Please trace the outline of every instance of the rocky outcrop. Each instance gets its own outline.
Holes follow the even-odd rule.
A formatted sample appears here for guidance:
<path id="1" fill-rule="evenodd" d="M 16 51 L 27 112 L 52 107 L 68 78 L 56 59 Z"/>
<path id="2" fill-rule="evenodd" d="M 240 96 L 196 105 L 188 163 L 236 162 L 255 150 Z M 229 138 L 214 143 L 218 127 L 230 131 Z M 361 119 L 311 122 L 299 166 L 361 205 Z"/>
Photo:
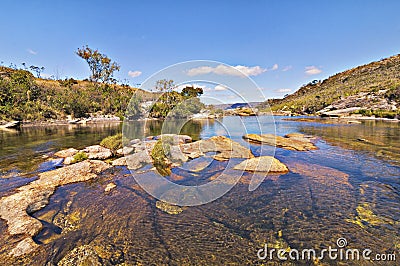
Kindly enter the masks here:
<path id="1" fill-rule="evenodd" d="M 87 154 L 89 159 L 93 159 L 104 160 L 112 157 L 113 155 L 112 151 L 110 149 L 103 147 L 99 145 L 95 145 L 87 147 L 86 148 L 82 150 Z"/>
<path id="2" fill-rule="evenodd" d="M 235 170 L 239 170 L 255 172 L 261 172 L 282 173 L 286 173 L 289 171 L 286 165 L 281 162 L 277 159 L 271 156 L 262 156 L 260 157 L 259 157 L 248 159 L 242 162 L 235 166 L 234 167 Z"/>
<path id="3" fill-rule="evenodd" d="M 74 148 L 70 148 L 68 149 L 62 150 L 55 153 L 54 156 L 60 157 L 61 158 L 65 158 L 74 156 L 78 151 L 78 150 Z"/>
<path id="4" fill-rule="evenodd" d="M 39 179 L 17 189 L 16 193 L 0 199 L 0 217 L 7 221 L 8 231 L 11 235 L 16 235 L 21 234 L 27 237 L 10 252 L 11 255 L 21 255 L 32 251 L 37 245 L 28 240 L 42 229 L 42 223 L 28 214 L 39 210 L 46 206 L 50 197 L 58 186 L 64 185 L 77 182 L 86 181 L 97 177 L 97 174 L 109 168 L 111 166 L 101 161 L 90 160 L 39 174 Z"/>
<path id="5" fill-rule="evenodd" d="M 281 148 L 288 149 L 286 150 L 305 151 L 314 150 L 319 149 L 312 143 L 312 137 L 306 136 L 302 134 L 298 133 L 291 133 L 293 134 L 288 134 L 283 137 L 270 134 L 246 134 L 243 138 L 248 141 L 259 144 L 266 144 L 271 146 L 275 146 Z"/>
<path id="6" fill-rule="evenodd" d="M 138 169 L 144 165 L 147 164 L 152 163 L 152 161 L 151 157 L 148 152 L 149 151 L 143 150 L 145 151 L 141 151 L 128 156 L 125 156 L 126 164 L 127 165 L 129 169 L 134 170 Z"/>
<path id="7" fill-rule="evenodd" d="M 183 154 L 192 159 L 197 158 L 204 155 L 209 152 L 214 152 L 218 153 L 212 157 L 217 160 L 227 160 L 231 158 L 253 158 L 254 156 L 249 149 L 234 141 L 224 136 L 215 136 L 208 139 L 196 141 L 196 142 L 185 144 L 180 145 L 180 148 Z"/>

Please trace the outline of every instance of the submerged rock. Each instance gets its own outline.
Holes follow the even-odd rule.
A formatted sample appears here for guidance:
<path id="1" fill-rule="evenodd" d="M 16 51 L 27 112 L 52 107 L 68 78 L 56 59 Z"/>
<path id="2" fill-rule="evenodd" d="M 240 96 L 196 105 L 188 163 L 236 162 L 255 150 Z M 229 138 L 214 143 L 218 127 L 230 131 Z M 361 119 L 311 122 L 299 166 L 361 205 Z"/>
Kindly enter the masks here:
<path id="1" fill-rule="evenodd" d="M 66 256 L 59 261 L 57 265 L 60 266 L 79 266 L 83 265 L 102 266 L 101 259 L 98 255 L 94 248 L 89 245 L 84 245 L 79 247 L 78 247 L 69 252 Z"/>
<path id="2" fill-rule="evenodd" d="M 37 170 L 38 172 L 42 172 L 52 170 L 58 167 L 61 167 L 63 163 L 64 159 L 62 158 L 58 158 L 60 159 L 55 159 L 46 161 L 40 164 Z"/>
<path id="3" fill-rule="evenodd" d="M 54 192 L 56 187 L 72 183 L 90 180 L 98 176 L 97 174 L 111 167 L 110 165 L 101 161 L 90 160 L 39 174 L 39 179 L 17 189 L 15 194 L 4 197 L 0 199 L 0 217 L 6 221 L 8 226 L 8 232 L 12 235 L 16 235 L 21 234 L 25 235 L 29 238 L 36 235 L 42 228 L 42 225 L 40 221 L 30 216 L 29 214 L 39 210 L 48 204 L 48 199 Z M 29 243 L 30 240 L 24 238 L 25 243 Z M 18 250 L 25 250 L 30 252 L 30 249 L 25 249 L 21 248 Z M 10 255 L 21 254 L 16 251 Z"/>
<path id="4" fill-rule="evenodd" d="M 271 156 L 262 156 L 260 157 L 259 157 L 248 159 L 240 163 L 233 168 L 236 170 L 250 171 L 259 172 L 263 172 L 282 173 L 286 173 L 289 171 L 287 167 L 287 166 L 282 163 L 277 159 Z"/>
<path id="5" fill-rule="evenodd" d="M 288 134 L 283 137 L 270 134 L 247 134 L 243 136 L 244 139 L 250 142 L 261 144 L 266 144 L 271 146 L 275 146 L 281 148 L 288 149 L 286 150 L 305 151 L 314 150 L 319 149 L 311 142 L 311 138 L 299 133 L 291 133 L 293 134 Z"/>
<path id="6" fill-rule="evenodd" d="M 106 192 L 108 192 L 112 190 L 118 186 L 114 183 L 112 182 L 108 184 L 104 190 Z"/>
<path id="7" fill-rule="evenodd" d="M 19 242 L 16 247 L 11 250 L 10 253 L 11 256 L 17 257 L 33 252 L 38 246 L 33 240 L 32 238 L 28 237 Z"/>
<path id="8" fill-rule="evenodd" d="M 184 210 L 180 207 L 175 205 L 172 205 L 166 202 L 162 201 L 157 201 L 156 203 L 156 207 L 161 210 L 169 214 L 175 214 L 175 215 L 180 213 Z"/>

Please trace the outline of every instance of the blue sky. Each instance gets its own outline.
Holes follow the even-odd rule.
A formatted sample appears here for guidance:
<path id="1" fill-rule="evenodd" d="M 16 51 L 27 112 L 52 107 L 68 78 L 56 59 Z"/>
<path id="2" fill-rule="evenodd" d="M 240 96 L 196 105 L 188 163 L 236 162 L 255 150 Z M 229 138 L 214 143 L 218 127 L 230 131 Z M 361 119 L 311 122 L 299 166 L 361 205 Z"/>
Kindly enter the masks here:
<path id="1" fill-rule="evenodd" d="M 2 1 L 0 13 L 0 60 L 5 65 L 26 63 L 45 67 L 45 74 L 84 79 L 90 74 L 85 62 L 73 53 L 77 48 L 87 44 L 106 54 L 121 65 L 121 71 L 116 75 L 120 80 L 128 79 L 131 85 L 142 83 L 152 74 L 170 65 L 189 60 L 213 60 L 235 66 L 240 65 L 242 70 L 246 71 L 262 89 L 266 97 L 279 97 L 296 90 L 303 84 L 315 79 L 324 79 L 340 71 L 399 53 L 400 45 L 400 20 L 398 16 L 400 0 L 371 1 L 367 0 L 359 1 L 223 1 L 80 1 L 7 1 Z"/>

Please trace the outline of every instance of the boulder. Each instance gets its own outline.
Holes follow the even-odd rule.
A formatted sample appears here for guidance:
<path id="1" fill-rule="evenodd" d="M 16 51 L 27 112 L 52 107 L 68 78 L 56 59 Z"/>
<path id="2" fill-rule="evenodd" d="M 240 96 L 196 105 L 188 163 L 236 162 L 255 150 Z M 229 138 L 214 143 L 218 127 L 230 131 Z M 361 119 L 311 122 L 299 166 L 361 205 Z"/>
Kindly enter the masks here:
<path id="1" fill-rule="evenodd" d="M 318 148 L 312 143 L 311 138 L 299 133 L 291 133 L 293 134 L 288 134 L 283 137 L 270 134 L 246 134 L 243 138 L 250 142 L 261 144 L 265 144 L 282 148 L 289 150 L 302 151 L 316 150 Z"/>
<path id="2" fill-rule="evenodd" d="M 73 157 L 78 151 L 78 150 L 73 148 L 69 148 L 69 149 L 62 150 L 55 153 L 54 156 L 61 157 L 59 158 Z"/>
<path id="3" fill-rule="evenodd" d="M 125 157 L 120 157 L 120 158 L 113 160 L 112 163 L 113 166 L 125 166 L 127 165 Z"/>
<path id="4" fill-rule="evenodd" d="M 99 145 L 92 145 L 94 146 L 89 146 L 82 150 L 83 152 L 87 153 L 89 159 L 95 159 L 104 160 L 112 157 L 113 155 L 112 151 L 110 149 L 103 147 Z"/>
<path id="5" fill-rule="evenodd" d="M 152 163 L 152 160 L 150 155 L 149 154 L 146 150 L 144 150 L 124 157 L 126 161 L 126 165 L 128 166 L 128 169 L 135 170 L 140 168 L 144 165 L 147 164 Z"/>
<path id="6" fill-rule="evenodd" d="M 202 140 L 197 141 L 192 143 L 182 144 L 180 146 L 181 151 L 190 158 L 196 158 L 204 155 L 209 152 L 214 152 L 218 153 L 213 157 L 218 160 L 227 160 L 231 158 L 253 158 L 254 156 L 249 149 L 234 141 L 224 136 L 215 136 L 208 139 Z"/>
<path id="7" fill-rule="evenodd" d="M 111 166 L 102 161 L 88 160 L 68 166 L 39 174 L 38 179 L 26 185 L 16 189 L 16 193 L 0 198 L 0 217 L 6 221 L 8 226 L 8 232 L 13 235 L 23 234 L 29 236 L 34 236 L 42 229 L 42 225 L 40 221 L 30 216 L 29 214 L 39 210 L 48 204 L 49 197 L 54 193 L 55 189 L 59 186 L 77 182 L 86 181 L 97 177 L 97 174 L 111 167 Z M 23 251 L 30 252 L 31 248 L 27 248 L 30 240 L 24 240 L 25 242 L 17 245 L 13 252 L 13 255 L 23 255 Z M 30 245 L 33 249 L 36 246 Z"/>
<path id="8" fill-rule="evenodd" d="M 181 144 L 188 143 L 192 142 L 192 138 L 190 136 L 186 135 L 168 134 L 162 134 L 153 138 L 157 140 L 160 139 L 164 137 L 171 137 L 173 139 L 173 143 L 176 145 Z"/>
<path id="9" fill-rule="evenodd" d="M 233 169 L 238 170 L 248 171 L 255 172 L 261 172 L 282 173 L 286 173 L 289 171 L 287 167 L 287 166 L 282 163 L 277 159 L 271 156 L 262 156 L 254 158 L 248 159 L 242 162 L 235 166 L 234 167 Z"/>
<path id="10" fill-rule="evenodd" d="M 126 155 L 130 154 L 135 150 L 133 149 L 135 148 L 131 147 L 125 146 L 127 147 L 124 147 L 120 149 L 119 149 L 115 152 L 119 155 Z"/>

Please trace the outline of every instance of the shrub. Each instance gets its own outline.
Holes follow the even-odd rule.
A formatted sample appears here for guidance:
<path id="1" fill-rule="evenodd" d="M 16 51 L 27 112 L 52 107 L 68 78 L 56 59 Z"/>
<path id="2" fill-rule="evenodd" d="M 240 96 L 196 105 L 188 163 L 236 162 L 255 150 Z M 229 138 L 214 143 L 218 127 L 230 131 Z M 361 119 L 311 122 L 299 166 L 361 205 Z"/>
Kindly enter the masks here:
<path id="1" fill-rule="evenodd" d="M 152 148 L 151 156 L 153 160 L 155 166 L 159 173 L 165 176 L 170 174 L 171 173 L 169 161 L 168 161 L 167 157 L 170 153 L 170 149 L 172 144 L 173 144 L 173 138 L 169 136 L 164 136 L 157 141 L 153 149 Z"/>
<path id="2" fill-rule="evenodd" d="M 115 151 L 123 147 L 122 138 L 122 133 L 118 133 L 118 134 L 104 138 L 100 143 L 101 146 L 105 147 L 114 151 Z"/>
<path id="3" fill-rule="evenodd" d="M 75 163 L 83 161 L 88 159 L 88 155 L 84 152 L 80 152 L 76 153 L 73 157 L 73 163 Z"/>

